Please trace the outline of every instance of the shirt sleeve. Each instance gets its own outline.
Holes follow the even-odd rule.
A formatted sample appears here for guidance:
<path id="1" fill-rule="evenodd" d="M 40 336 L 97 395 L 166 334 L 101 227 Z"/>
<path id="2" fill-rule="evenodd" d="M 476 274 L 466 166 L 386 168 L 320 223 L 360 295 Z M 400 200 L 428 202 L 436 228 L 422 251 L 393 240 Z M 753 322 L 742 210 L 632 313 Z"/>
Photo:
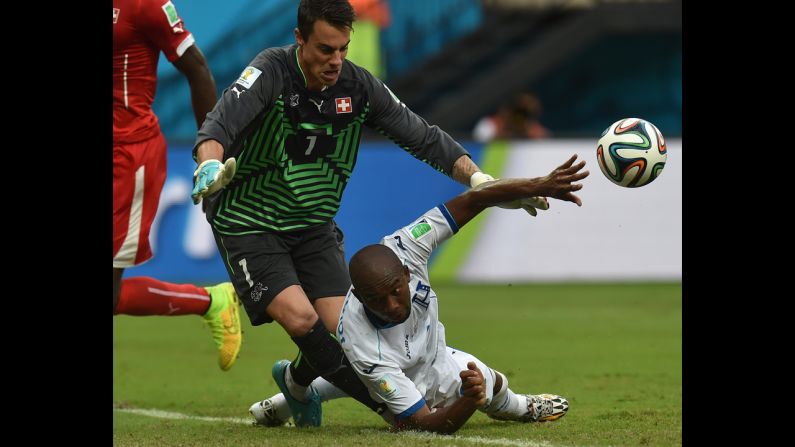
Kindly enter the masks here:
<path id="1" fill-rule="evenodd" d="M 265 112 L 272 109 L 276 104 L 276 97 L 281 88 L 282 81 L 272 63 L 261 53 L 243 71 L 235 82 L 222 93 L 221 97 L 214 107 L 207 115 L 200 129 L 193 149 L 194 159 L 198 145 L 203 141 L 213 139 L 221 143 L 225 151 L 224 158 L 238 155 L 242 148 L 242 139 L 251 125 Z"/>
<path id="2" fill-rule="evenodd" d="M 451 176 L 454 163 L 461 156 L 470 154 L 449 135 L 437 126 L 428 124 L 423 118 L 416 114 L 397 98 L 394 94 L 384 83 L 362 69 L 368 90 L 371 109 L 367 119 L 366 124 L 382 133 L 408 152 L 437 170 Z"/>
<path id="3" fill-rule="evenodd" d="M 454 235 L 458 230 L 458 226 L 444 204 L 441 204 L 425 213 L 410 224 L 385 237 L 381 243 L 392 248 L 405 263 L 412 265 L 414 269 L 425 269 L 432 252 L 439 245 Z"/>
<path id="4" fill-rule="evenodd" d="M 142 19 L 140 25 L 148 39 L 161 50 L 169 61 L 173 62 L 180 58 L 189 47 L 194 44 L 194 37 L 186 28 L 173 3 L 169 0 L 143 0 L 140 11 Z"/>
<path id="5" fill-rule="evenodd" d="M 414 383 L 404 374 L 400 368 L 393 364 L 387 363 L 381 363 L 374 367 L 366 362 L 350 361 L 360 379 L 367 387 L 374 400 L 385 403 L 390 411 L 399 418 L 407 418 L 427 404 Z"/>

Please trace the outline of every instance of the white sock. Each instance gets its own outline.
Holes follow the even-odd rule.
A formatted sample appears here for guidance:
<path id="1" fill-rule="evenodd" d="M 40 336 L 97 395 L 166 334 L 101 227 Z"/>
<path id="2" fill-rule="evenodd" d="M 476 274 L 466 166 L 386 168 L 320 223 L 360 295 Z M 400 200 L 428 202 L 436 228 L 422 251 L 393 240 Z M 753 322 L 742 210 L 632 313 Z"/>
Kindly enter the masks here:
<path id="1" fill-rule="evenodd" d="M 349 397 L 345 392 L 341 390 L 331 383 L 321 377 L 318 377 L 309 385 L 316 390 L 320 396 L 322 402 L 340 398 Z M 306 400 L 311 392 L 308 388 L 305 397 Z"/>
<path id="2" fill-rule="evenodd" d="M 488 415 L 497 417 L 500 419 L 518 419 L 525 415 L 528 411 L 527 398 L 523 395 L 516 395 L 508 386 L 507 376 L 495 371 L 496 374 L 500 374 L 502 381 L 502 385 L 500 391 L 493 396 L 489 405 L 484 410 Z"/>
<path id="3" fill-rule="evenodd" d="M 291 396 L 292 397 L 302 402 L 306 402 L 307 401 L 304 397 L 307 391 L 308 387 L 302 386 L 293 381 L 289 366 L 285 371 L 285 383 Z"/>
<path id="4" fill-rule="evenodd" d="M 321 402 L 325 402 L 334 399 L 349 397 L 346 393 L 321 377 L 317 377 L 309 387 L 305 387 L 306 391 L 304 398 L 308 402 L 310 387 L 315 389 L 321 397 Z M 278 393 L 270 398 L 273 404 L 275 412 L 278 418 L 285 420 L 291 419 L 292 415 L 286 399 L 282 393 Z"/>
<path id="5" fill-rule="evenodd" d="M 515 394 L 511 389 L 507 389 L 500 400 L 493 400 L 489 410 L 487 412 L 488 414 L 502 418 L 513 419 L 518 419 L 527 414 L 528 410 L 528 402 L 526 396 Z"/>
<path id="6" fill-rule="evenodd" d="M 277 417 L 282 420 L 286 420 L 291 419 L 292 415 L 286 400 L 282 393 L 278 393 L 278 394 L 272 397 L 271 399 Z"/>

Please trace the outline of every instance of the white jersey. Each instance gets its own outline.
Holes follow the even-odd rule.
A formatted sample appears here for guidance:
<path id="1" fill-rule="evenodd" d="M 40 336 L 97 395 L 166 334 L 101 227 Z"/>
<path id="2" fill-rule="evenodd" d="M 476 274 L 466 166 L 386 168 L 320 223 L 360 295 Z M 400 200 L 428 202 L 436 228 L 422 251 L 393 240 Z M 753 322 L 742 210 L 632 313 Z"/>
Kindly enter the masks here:
<path id="1" fill-rule="evenodd" d="M 365 308 L 351 292 L 347 294 L 339 320 L 337 335 L 345 354 L 376 402 L 384 402 L 392 413 L 403 419 L 412 415 L 426 404 L 432 408 L 458 398 L 461 382 L 456 372 L 462 370 L 446 352 L 445 328 L 438 319 L 438 306 L 436 294 L 430 286 L 427 263 L 434 248 L 457 232 L 458 227 L 444 204 L 430 210 L 409 225 L 385 237 L 380 243 L 393 250 L 410 271 L 409 287 L 412 294 L 410 316 L 401 324 L 383 322 Z"/>

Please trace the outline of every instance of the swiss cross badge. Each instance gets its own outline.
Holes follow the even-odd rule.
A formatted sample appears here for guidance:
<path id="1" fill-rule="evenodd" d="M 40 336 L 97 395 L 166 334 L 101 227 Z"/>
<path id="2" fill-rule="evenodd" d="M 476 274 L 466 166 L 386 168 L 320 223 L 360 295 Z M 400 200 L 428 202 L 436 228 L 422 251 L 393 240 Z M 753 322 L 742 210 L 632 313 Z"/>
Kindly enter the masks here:
<path id="1" fill-rule="evenodd" d="M 336 106 L 336 114 L 345 113 L 351 113 L 352 109 L 351 98 L 349 97 L 345 97 L 341 98 L 335 98 Z"/>

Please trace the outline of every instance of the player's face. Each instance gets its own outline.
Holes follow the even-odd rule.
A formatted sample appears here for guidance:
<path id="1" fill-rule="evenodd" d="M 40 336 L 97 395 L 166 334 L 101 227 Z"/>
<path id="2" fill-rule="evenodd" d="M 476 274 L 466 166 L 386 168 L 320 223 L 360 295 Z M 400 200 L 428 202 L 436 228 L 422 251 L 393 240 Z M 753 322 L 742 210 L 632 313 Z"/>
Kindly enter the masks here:
<path id="1" fill-rule="evenodd" d="M 313 25 L 313 31 L 307 39 L 303 38 L 296 27 L 295 31 L 296 41 L 301 47 L 299 54 L 300 65 L 307 79 L 307 86 L 310 90 L 319 91 L 325 86 L 333 86 L 338 80 L 344 59 L 345 59 L 350 41 L 350 28 L 339 29 L 323 20 L 317 20 Z"/>
<path id="2" fill-rule="evenodd" d="M 356 289 L 356 295 L 360 300 L 370 311 L 383 320 L 392 323 L 401 323 L 407 320 L 410 314 L 411 309 L 409 287 L 409 275 L 407 267 L 403 267 L 400 272 L 385 277 L 383 281 L 365 289 Z"/>

